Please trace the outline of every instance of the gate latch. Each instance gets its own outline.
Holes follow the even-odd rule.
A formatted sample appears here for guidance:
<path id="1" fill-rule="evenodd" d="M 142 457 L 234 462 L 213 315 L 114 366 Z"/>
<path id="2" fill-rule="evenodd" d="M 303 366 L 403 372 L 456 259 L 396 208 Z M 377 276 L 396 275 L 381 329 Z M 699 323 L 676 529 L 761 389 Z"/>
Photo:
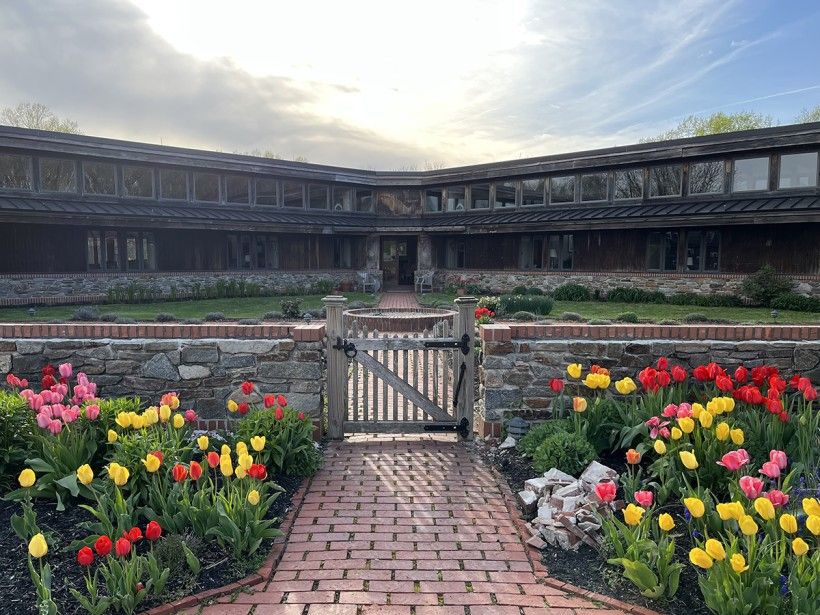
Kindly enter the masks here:
<path id="1" fill-rule="evenodd" d="M 430 340 L 424 342 L 424 348 L 445 348 L 460 349 L 465 356 L 469 354 L 471 338 L 468 333 L 464 333 L 460 339 L 455 341 L 443 340 Z"/>
<path id="2" fill-rule="evenodd" d="M 342 337 L 337 337 L 337 342 L 331 348 L 338 350 L 342 350 L 347 358 L 352 359 L 356 356 L 357 352 L 356 347 L 354 343 L 347 340 L 342 340 Z"/>
<path id="3" fill-rule="evenodd" d="M 466 439 L 469 434 L 469 420 L 464 416 L 459 423 L 433 423 L 424 425 L 424 430 L 427 432 L 457 432 L 461 438 Z"/>

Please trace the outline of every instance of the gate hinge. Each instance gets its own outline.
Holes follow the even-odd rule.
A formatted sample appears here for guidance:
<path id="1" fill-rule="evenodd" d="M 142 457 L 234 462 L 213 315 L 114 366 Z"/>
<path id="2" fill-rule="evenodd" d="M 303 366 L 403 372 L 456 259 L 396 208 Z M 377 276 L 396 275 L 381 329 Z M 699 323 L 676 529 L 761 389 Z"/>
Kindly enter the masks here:
<path id="1" fill-rule="evenodd" d="M 443 340 L 434 340 L 424 341 L 424 348 L 447 348 L 460 349 L 465 356 L 469 354 L 471 339 L 469 334 L 464 333 L 460 339 L 455 341 Z"/>
<path id="2" fill-rule="evenodd" d="M 457 432 L 462 439 L 466 439 L 469 434 L 469 420 L 464 416 L 458 423 L 433 423 L 424 425 L 424 430 L 427 432 Z"/>
<path id="3" fill-rule="evenodd" d="M 337 342 L 331 348 L 338 350 L 342 350 L 347 358 L 352 359 L 356 356 L 357 350 L 354 343 L 347 340 L 342 340 L 342 337 L 337 337 Z"/>

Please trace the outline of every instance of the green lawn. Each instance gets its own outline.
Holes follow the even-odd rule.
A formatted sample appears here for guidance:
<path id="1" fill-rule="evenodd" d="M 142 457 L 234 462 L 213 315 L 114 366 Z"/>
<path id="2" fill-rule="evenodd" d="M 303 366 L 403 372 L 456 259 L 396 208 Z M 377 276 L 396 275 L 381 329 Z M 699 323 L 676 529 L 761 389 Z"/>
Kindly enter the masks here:
<path id="1" fill-rule="evenodd" d="M 196 318 L 201 319 L 210 312 L 223 312 L 228 319 L 243 319 L 248 318 L 261 319 L 266 312 L 281 312 L 281 300 L 296 299 L 300 300 L 302 310 L 313 310 L 322 308 L 321 295 L 306 295 L 302 296 L 285 296 L 200 300 L 135 304 L 107 304 L 94 306 L 100 314 L 113 314 L 142 321 L 153 321 L 158 313 L 172 314 L 180 320 Z M 32 317 L 28 313 L 28 308 L 12 308 L 0 309 L 0 322 L 65 321 L 71 318 L 79 306 L 36 307 L 36 315 Z M 352 292 L 344 294 L 350 302 L 357 301 L 374 304 L 378 301 L 378 296 Z"/>
<path id="2" fill-rule="evenodd" d="M 612 320 L 621 313 L 634 312 L 642 322 L 659 322 L 663 320 L 679 320 L 687 314 L 696 313 L 703 314 L 710 319 L 731 321 L 741 323 L 773 323 L 770 308 L 722 307 L 709 307 L 663 304 L 639 304 L 596 302 L 578 302 L 556 301 L 550 317 L 558 320 L 563 312 L 576 312 L 586 319 L 605 320 Z M 812 312 L 781 311 L 776 322 L 782 324 L 820 324 L 820 313 Z M 444 293 L 431 293 L 418 297 L 425 306 L 435 302 L 444 303 L 452 303 L 456 296 Z"/>

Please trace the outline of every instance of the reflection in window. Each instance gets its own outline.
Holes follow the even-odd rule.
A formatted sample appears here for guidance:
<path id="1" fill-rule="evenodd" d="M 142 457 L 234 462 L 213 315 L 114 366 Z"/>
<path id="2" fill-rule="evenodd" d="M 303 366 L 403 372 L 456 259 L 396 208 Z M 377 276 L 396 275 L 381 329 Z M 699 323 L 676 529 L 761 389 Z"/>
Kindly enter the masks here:
<path id="1" fill-rule="evenodd" d="M 522 206 L 537 206 L 544 205 L 545 201 L 545 178 L 540 178 L 538 179 L 530 179 L 522 181 Z"/>
<path id="2" fill-rule="evenodd" d="M 674 231 L 666 232 L 654 232 L 649 234 L 648 239 L 647 266 L 648 270 L 661 271 L 673 271 L 677 270 L 678 237 L 678 232 Z"/>
<path id="3" fill-rule="evenodd" d="M 103 243 L 105 259 L 105 270 L 118 270 L 120 261 L 119 256 L 119 242 L 118 233 L 115 231 L 106 231 L 104 234 L 104 239 Z"/>
<path id="4" fill-rule="evenodd" d="M 149 167 L 123 166 L 123 191 L 125 196 L 144 198 L 154 198 L 154 183 L 153 170 Z"/>
<path id="5" fill-rule="evenodd" d="M 107 163 L 83 163 L 83 191 L 87 194 L 116 195 L 115 165 Z"/>
<path id="6" fill-rule="evenodd" d="M 665 165 L 650 168 L 649 177 L 650 197 L 656 197 L 679 196 L 681 192 L 682 169 L 680 165 Z"/>
<path id="7" fill-rule="evenodd" d="M 519 268 L 524 270 L 539 269 L 543 269 L 544 259 L 544 248 L 545 244 L 543 236 L 539 235 L 532 236 L 528 235 L 521 236 L 519 255 Z"/>
<path id="8" fill-rule="evenodd" d="M 608 173 L 596 173 L 581 176 L 581 201 L 601 201 L 607 199 Z"/>
<path id="9" fill-rule="evenodd" d="M 297 182 L 283 181 L 283 205 L 286 207 L 299 208 L 303 208 L 304 206 L 303 184 Z"/>
<path id="10" fill-rule="evenodd" d="M 251 269 L 253 266 L 253 257 L 252 248 L 253 244 L 252 239 L 249 235 L 241 235 L 239 244 L 240 254 L 240 261 L 239 265 L 240 269 Z"/>
<path id="11" fill-rule="evenodd" d="M 141 252 L 140 250 L 141 266 L 142 270 L 155 270 L 156 268 L 155 242 L 153 233 L 141 233 Z"/>
<path id="12" fill-rule="evenodd" d="M 470 209 L 484 209 L 489 208 L 490 203 L 489 198 L 489 184 L 476 184 L 471 186 L 470 193 Z"/>
<path id="13" fill-rule="evenodd" d="M 453 239 L 448 239 L 446 246 L 446 265 L 448 269 L 461 269 L 465 268 L 466 262 L 466 243 L 464 239 L 457 238 Z"/>
<path id="14" fill-rule="evenodd" d="M 256 196 L 255 200 L 257 204 L 274 206 L 278 205 L 277 196 L 277 181 L 273 179 L 263 178 L 256 178 Z"/>
<path id="15" fill-rule="evenodd" d="M 270 269 L 279 269 L 279 243 L 277 237 L 268 237 L 267 242 L 267 257 L 266 266 Z"/>
<path id="16" fill-rule="evenodd" d="M 310 184 L 308 189 L 309 193 L 309 208 L 314 209 L 327 209 L 329 200 L 329 189 L 327 186 Z"/>
<path id="17" fill-rule="evenodd" d="M 249 178 L 242 176 L 226 176 L 226 202 L 231 203 L 235 203 L 248 204 L 250 201 Z"/>
<path id="18" fill-rule="evenodd" d="M 550 178 L 550 203 L 563 203 L 574 202 L 575 198 L 575 176 L 559 176 Z"/>
<path id="19" fill-rule="evenodd" d="M 626 170 L 616 171 L 614 175 L 614 200 L 637 199 L 643 198 L 643 182 L 644 176 L 643 169 L 628 169 Z"/>
<path id="20" fill-rule="evenodd" d="M 725 166 L 723 161 L 711 161 L 707 162 L 694 163 L 689 166 L 689 194 L 701 194 L 722 193 L 724 188 L 724 182 Z"/>
<path id="21" fill-rule="evenodd" d="M 220 198 L 220 188 L 219 175 L 210 173 L 194 173 L 194 193 L 196 201 L 207 202 L 219 202 Z"/>
<path id="22" fill-rule="evenodd" d="M 333 187 L 332 194 L 332 209 L 335 211 L 352 211 L 353 207 L 353 189 L 341 187 Z"/>
<path id="23" fill-rule="evenodd" d="M 352 248 L 350 238 L 343 238 L 335 237 L 333 244 L 333 258 L 334 268 L 339 269 L 350 269 L 352 266 Z"/>
<path id="24" fill-rule="evenodd" d="M 443 208 L 443 189 L 430 189 L 425 191 L 425 210 L 428 212 L 440 212 Z"/>
<path id="25" fill-rule="evenodd" d="M 688 271 L 717 271 L 719 267 L 720 239 L 719 231 L 687 231 L 686 236 L 686 256 L 685 269 Z"/>
<path id="26" fill-rule="evenodd" d="M 739 192 L 748 191 L 767 190 L 769 183 L 769 157 L 757 158 L 734 160 L 733 182 L 733 192 Z"/>
<path id="27" fill-rule="evenodd" d="M 494 208 L 504 208 L 515 207 L 516 205 L 517 182 L 500 182 L 495 184 L 495 193 Z"/>
<path id="28" fill-rule="evenodd" d="M 144 232 L 129 232 L 126 234 L 125 253 L 125 261 L 126 269 L 130 271 L 145 270 L 155 270 L 155 244 L 153 234 Z"/>
<path id="29" fill-rule="evenodd" d="M 180 170 L 164 169 L 160 171 L 160 191 L 162 199 L 173 200 L 188 200 L 188 177 L 187 172 Z"/>
<path id="30" fill-rule="evenodd" d="M 356 190 L 356 211 L 361 212 L 372 212 L 374 203 L 373 190 Z"/>
<path id="31" fill-rule="evenodd" d="M 817 186 L 818 161 L 818 155 L 815 151 L 810 153 L 790 154 L 782 155 L 780 159 L 780 171 L 778 188 L 782 189 L 795 188 L 813 187 Z"/>
<path id="32" fill-rule="evenodd" d="M 265 237 L 258 235 L 254 237 L 254 269 L 266 269 L 268 260 L 267 251 L 267 242 Z"/>
<path id="33" fill-rule="evenodd" d="M 574 238 L 572 234 L 565 234 L 561 235 L 550 235 L 548 238 L 548 265 L 550 270 L 571 270 L 573 266 L 574 246 Z"/>
<path id="34" fill-rule="evenodd" d="M 446 211 L 464 211 L 465 207 L 465 187 L 448 187 L 446 193 Z"/>
<path id="35" fill-rule="evenodd" d="M 76 170 L 76 166 L 75 162 L 71 160 L 46 158 L 40 159 L 40 181 L 41 189 L 45 191 L 58 192 L 77 192 Z"/>
<path id="36" fill-rule="evenodd" d="M 87 268 L 90 270 L 101 270 L 103 267 L 102 246 L 101 233 L 98 231 L 88 231 L 87 236 Z"/>
<path id="37" fill-rule="evenodd" d="M 0 188 L 27 190 L 32 190 L 32 166 L 30 157 L 10 154 L 0 154 Z"/>

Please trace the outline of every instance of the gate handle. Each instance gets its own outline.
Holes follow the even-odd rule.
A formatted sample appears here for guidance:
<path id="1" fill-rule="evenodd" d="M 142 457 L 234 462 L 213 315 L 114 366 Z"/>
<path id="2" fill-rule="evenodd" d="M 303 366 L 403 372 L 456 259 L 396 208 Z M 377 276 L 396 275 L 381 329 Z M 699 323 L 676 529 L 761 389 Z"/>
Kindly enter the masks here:
<path id="1" fill-rule="evenodd" d="M 354 343 L 347 340 L 342 340 L 342 337 L 337 337 L 337 341 L 335 345 L 332 346 L 332 348 L 338 350 L 342 350 L 347 358 L 352 360 L 357 354 L 357 350 Z"/>

